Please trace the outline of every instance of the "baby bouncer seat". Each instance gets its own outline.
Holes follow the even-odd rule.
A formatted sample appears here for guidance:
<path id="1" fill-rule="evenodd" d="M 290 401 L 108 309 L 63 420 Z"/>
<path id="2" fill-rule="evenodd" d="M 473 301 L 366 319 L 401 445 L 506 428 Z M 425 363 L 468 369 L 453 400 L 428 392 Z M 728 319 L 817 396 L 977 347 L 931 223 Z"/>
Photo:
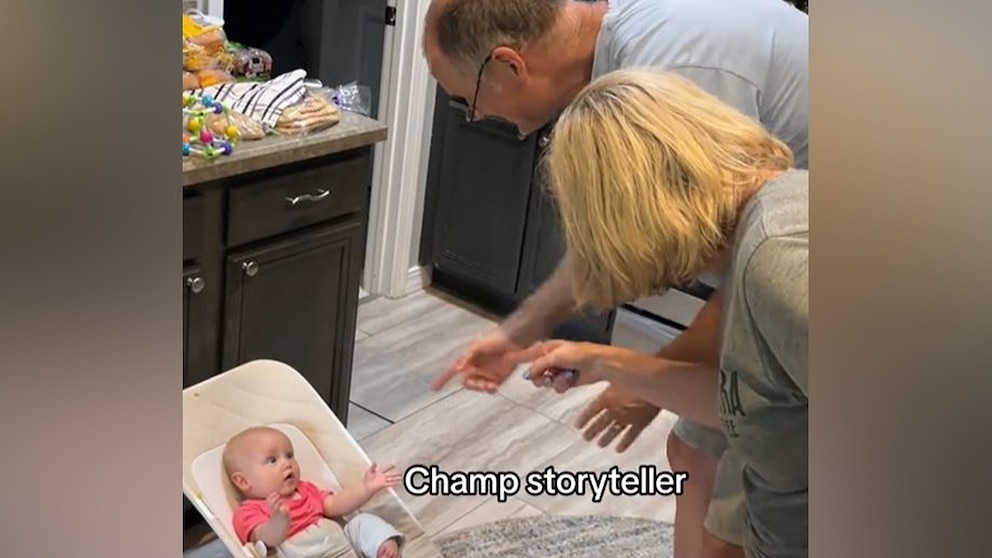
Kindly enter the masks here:
<path id="1" fill-rule="evenodd" d="M 257 360 L 239 366 L 183 390 L 183 493 L 234 557 L 260 558 L 259 548 L 249 544 L 241 545 L 230 522 L 237 504 L 233 487 L 223 474 L 221 455 L 226 441 L 244 428 L 261 425 L 279 428 L 292 440 L 303 478 L 330 489 L 361 483 L 371 460 L 305 378 L 292 368 L 282 363 L 269 360 Z M 441 554 L 413 515 L 391 488 L 380 493 L 360 510 L 380 516 L 404 536 L 403 558 L 441 558 Z"/>

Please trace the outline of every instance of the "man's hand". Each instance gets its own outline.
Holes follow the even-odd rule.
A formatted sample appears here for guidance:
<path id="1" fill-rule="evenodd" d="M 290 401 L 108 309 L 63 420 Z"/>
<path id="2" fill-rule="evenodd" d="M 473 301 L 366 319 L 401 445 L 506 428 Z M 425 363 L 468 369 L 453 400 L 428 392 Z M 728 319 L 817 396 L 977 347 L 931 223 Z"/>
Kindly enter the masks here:
<path id="1" fill-rule="evenodd" d="M 586 407 L 576 420 L 576 426 L 580 429 L 584 429 L 584 436 L 587 441 L 592 441 L 599 435 L 598 445 L 606 448 L 619 434 L 623 433 L 615 449 L 619 453 L 625 452 L 660 412 L 660 408 L 631 395 L 612 385 Z"/>
<path id="2" fill-rule="evenodd" d="M 497 329 L 474 340 L 460 358 L 432 382 L 431 389 L 437 391 L 444 387 L 455 375 L 462 374 L 463 384 L 467 389 L 494 393 L 514 371 L 517 363 L 508 357 L 523 348 L 514 344 L 501 329 Z"/>

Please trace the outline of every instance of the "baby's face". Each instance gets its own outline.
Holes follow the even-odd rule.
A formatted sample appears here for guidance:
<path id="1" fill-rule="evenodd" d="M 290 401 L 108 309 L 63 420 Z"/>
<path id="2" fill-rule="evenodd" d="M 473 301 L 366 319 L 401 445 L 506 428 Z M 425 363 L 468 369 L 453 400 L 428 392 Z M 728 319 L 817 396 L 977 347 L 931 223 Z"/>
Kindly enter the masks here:
<path id="1" fill-rule="evenodd" d="M 283 497 L 290 497 L 296 490 L 300 475 L 300 471 L 290 439 L 278 430 L 254 432 L 248 439 L 243 440 L 237 461 L 239 470 L 232 475 L 232 481 L 248 498 L 263 499 L 275 493 Z"/>

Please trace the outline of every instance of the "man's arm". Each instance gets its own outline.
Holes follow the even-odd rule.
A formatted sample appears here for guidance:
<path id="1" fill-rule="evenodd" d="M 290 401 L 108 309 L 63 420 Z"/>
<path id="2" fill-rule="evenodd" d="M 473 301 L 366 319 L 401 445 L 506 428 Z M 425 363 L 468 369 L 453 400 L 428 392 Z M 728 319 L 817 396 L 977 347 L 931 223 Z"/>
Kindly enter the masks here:
<path id="1" fill-rule="evenodd" d="M 549 335 L 554 328 L 572 316 L 577 310 L 571 287 L 571 271 L 570 256 L 566 254 L 548 279 L 533 293 L 523 301 L 519 307 L 504 320 L 500 327 L 511 342 L 520 346 L 527 346 Z"/>

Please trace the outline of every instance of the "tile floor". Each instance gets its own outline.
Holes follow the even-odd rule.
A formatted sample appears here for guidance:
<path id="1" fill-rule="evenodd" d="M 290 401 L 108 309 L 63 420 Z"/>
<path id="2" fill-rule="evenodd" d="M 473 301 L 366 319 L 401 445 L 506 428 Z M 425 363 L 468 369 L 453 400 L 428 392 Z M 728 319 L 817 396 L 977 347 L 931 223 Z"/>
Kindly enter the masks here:
<path id="1" fill-rule="evenodd" d="M 512 471 L 520 475 L 551 466 L 560 471 L 602 471 L 614 466 L 630 471 L 645 463 L 668 471 L 664 443 L 675 417 L 664 411 L 623 455 L 584 440 L 572 423 L 578 414 L 603 388 L 590 387 L 562 395 L 535 389 L 517 374 L 495 395 L 467 391 L 454 382 L 439 392 L 430 391 L 429 383 L 451 363 L 473 337 L 496 325 L 495 319 L 443 294 L 426 289 L 399 299 L 366 299 L 359 307 L 349 423 L 349 430 L 374 461 L 403 468 L 417 464 L 434 465 L 445 471 Z M 563 496 L 530 496 L 523 490 L 503 503 L 487 496 L 415 496 L 400 488 L 397 492 L 431 536 L 505 518 L 546 514 L 557 515 L 590 514 L 634 516 L 672 521 L 674 512 L 674 497 L 633 497 L 607 496 L 598 504 L 587 495 Z"/>
<path id="2" fill-rule="evenodd" d="M 349 429 L 374 460 L 406 467 L 416 464 L 433 464 L 446 471 L 513 471 L 521 475 L 550 466 L 567 471 L 606 470 L 615 465 L 626 471 L 647 463 L 668 471 L 664 442 L 676 417 L 666 412 L 659 416 L 626 453 L 619 454 L 584 440 L 572 422 L 603 387 L 591 387 L 564 395 L 535 389 L 517 374 L 495 395 L 467 391 L 454 381 L 439 393 L 430 392 L 429 383 L 451 363 L 473 337 L 493 327 L 497 321 L 448 296 L 427 289 L 400 299 L 375 298 L 360 305 Z M 414 496 L 401 489 L 397 491 L 431 535 L 509 517 L 539 514 L 593 514 L 633 516 L 672 521 L 674 512 L 674 497 L 605 497 L 601 503 L 593 503 L 589 496 L 529 496 L 525 491 L 503 503 L 494 497 L 464 496 Z"/>

